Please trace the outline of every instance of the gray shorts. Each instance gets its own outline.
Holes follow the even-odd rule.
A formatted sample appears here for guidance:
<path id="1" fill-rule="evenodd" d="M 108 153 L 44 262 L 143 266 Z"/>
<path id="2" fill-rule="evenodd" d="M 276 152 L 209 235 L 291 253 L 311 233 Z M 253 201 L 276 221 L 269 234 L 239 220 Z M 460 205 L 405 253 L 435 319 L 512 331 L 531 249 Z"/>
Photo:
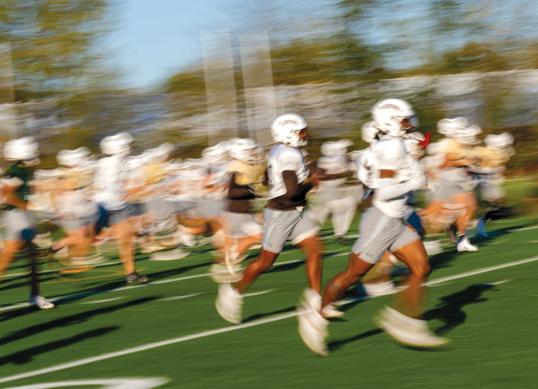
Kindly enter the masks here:
<path id="1" fill-rule="evenodd" d="M 112 226 L 119 223 L 129 219 L 130 218 L 134 216 L 134 214 L 133 209 L 131 204 L 127 204 L 126 206 L 118 210 L 107 210 L 108 216 L 108 225 Z"/>
<path id="2" fill-rule="evenodd" d="M 247 213 L 225 212 L 223 214 L 225 229 L 226 236 L 238 238 L 243 237 L 253 236 L 261 234 L 263 230 L 262 226 L 256 221 L 256 216 L 253 214 Z"/>
<path id="3" fill-rule="evenodd" d="M 417 240 L 420 240 L 418 233 L 402 219 L 390 217 L 382 212 L 376 207 L 372 206 L 362 215 L 360 223 L 360 236 L 354 244 L 352 248 L 353 253 L 360 256 L 361 259 L 369 263 L 374 264 L 381 258 L 386 251 L 393 252 Z"/>
<path id="4" fill-rule="evenodd" d="M 279 210 L 264 208 L 264 218 L 263 241 L 262 246 L 264 250 L 276 253 L 280 253 L 286 241 L 291 240 L 293 244 L 297 244 L 304 240 L 317 234 L 319 230 L 319 225 L 311 219 L 305 209 L 283 210 Z"/>
<path id="5" fill-rule="evenodd" d="M 23 237 L 23 230 L 29 231 L 33 229 L 34 221 L 30 214 L 24 210 L 20 209 L 13 209 L 11 210 L 6 210 L 2 212 L 3 234 L 3 240 L 30 240 Z"/>
<path id="6" fill-rule="evenodd" d="M 90 226 L 94 225 L 97 221 L 98 216 L 96 214 L 87 216 L 76 219 L 61 219 L 57 222 L 62 228 L 63 230 L 68 231 L 77 230 L 81 228 Z"/>
<path id="7" fill-rule="evenodd" d="M 222 199 L 214 199 L 205 198 L 197 200 L 195 206 L 185 212 L 185 216 L 193 218 L 202 218 L 207 219 L 221 216 L 225 208 L 225 201 Z"/>

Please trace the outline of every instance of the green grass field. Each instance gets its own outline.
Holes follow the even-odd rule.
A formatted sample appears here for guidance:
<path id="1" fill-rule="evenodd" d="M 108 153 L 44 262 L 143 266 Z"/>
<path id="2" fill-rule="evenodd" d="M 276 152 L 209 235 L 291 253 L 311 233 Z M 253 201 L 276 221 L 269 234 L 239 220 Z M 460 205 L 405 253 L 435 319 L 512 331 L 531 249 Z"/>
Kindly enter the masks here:
<path id="1" fill-rule="evenodd" d="M 346 319 L 332 323 L 329 344 L 332 354 L 326 358 L 317 357 L 305 347 L 298 336 L 295 307 L 306 284 L 301 252 L 290 248 L 282 254 L 273 270 L 263 275 L 253 286 L 245 302 L 244 323 L 237 326 L 228 325 L 216 313 L 213 305 L 217 287 L 206 274 L 212 258 L 209 245 L 195 248 L 189 257 L 177 261 L 155 262 L 141 256 L 137 262 L 139 270 L 151 278 L 151 285 L 124 288 L 120 265 L 114 261 L 85 273 L 65 275 L 56 272 L 53 264 L 43 266 L 42 289 L 45 296 L 57 298 L 58 308 L 50 311 L 36 311 L 24 305 L 28 292 L 26 273 L 24 258 L 15 262 L 0 285 L 2 295 L 0 345 L 0 388 L 26 386 L 30 388 L 61 387 L 31 385 L 67 381 L 62 387 L 114 388 L 110 379 L 154 378 L 159 388 L 460 388 L 483 386 L 489 388 L 529 388 L 537 386 L 538 337 L 534 331 L 538 320 L 538 219 L 520 217 L 490 224 L 494 234 L 490 239 L 480 241 L 480 253 L 457 255 L 449 244 L 444 252 L 431 258 L 433 269 L 426 305 L 426 316 L 432 329 L 451 340 L 450 347 L 440 351 L 417 351 L 398 346 L 376 327 L 372 320 L 377 311 L 393 300 L 391 295 L 346 305 Z M 325 247 L 324 280 L 328 279 L 345 267 L 349 247 L 334 243 L 327 228 L 323 231 Z M 150 387 L 131 383 L 121 388 Z M 430 239 L 445 239 L 441 235 Z"/>

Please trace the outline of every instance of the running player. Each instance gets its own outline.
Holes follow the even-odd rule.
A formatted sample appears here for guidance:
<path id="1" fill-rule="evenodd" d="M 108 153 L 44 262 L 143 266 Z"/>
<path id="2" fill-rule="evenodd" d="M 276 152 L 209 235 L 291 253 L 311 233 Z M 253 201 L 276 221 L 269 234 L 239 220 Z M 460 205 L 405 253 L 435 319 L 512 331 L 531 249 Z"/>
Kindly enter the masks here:
<path id="1" fill-rule="evenodd" d="M 2 251 L 0 255 L 0 277 L 1 277 L 19 250 L 27 249 L 30 263 L 31 288 L 29 302 L 40 309 L 50 309 L 56 306 L 40 294 L 36 254 L 36 249 L 31 242 L 35 236 L 34 221 L 28 206 L 28 199 L 30 192 L 30 182 L 33 176 L 34 168 L 39 162 L 39 150 L 38 145 L 32 137 L 26 137 L 8 141 L 4 146 L 4 155 L 5 159 L 14 163 L 5 171 L 2 181 L 3 203 L 2 220 L 4 228 Z"/>
<path id="2" fill-rule="evenodd" d="M 272 137 L 276 144 L 272 147 L 268 157 L 267 178 L 269 189 L 269 200 L 264 211 L 264 226 L 262 248 L 258 259 L 250 263 L 240 280 L 233 284 L 220 284 L 216 304 L 217 312 L 226 320 L 232 323 L 241 322 L 243 294 L 259 275 L 271 267 L 277 258 L 287 240 L 300 246 L 306 254 L 306 269 L 309 286 L 308 293 L 320 300 L 322 270 L 321 255 L 322 247 L 317 235 L 319 228 L 317 224 L 309 218 L 305 211 L 306 203 L 306 194 L 318 183 L 316 174 L 309 177 L 309 172 L 300 148 L 307 144 L 307 123 L 301 116 L 294 114 L 287 114 L 277 117 L 271 127 Z"/>
<path id="3" fill-rule="evenodd" d="M 359 281 L 388 250 L 409 268 L 409 274 L 405 283 L 406 287 L 398 295 L 397 309 L 386 307 L 378 316 L 378 324 L 394 339 L 403 344 L 419 347 L 435 347 L 444 345 L 447 341 L 432 334 L 424 321 L 420 319 L 422 312 L 423 285 L 430 271 L 428 257 L 419 235 L 414 229 L 405 223 L 405 218 L 408 213 L 407 194 L 424 186 L 426 180 L 423 172 L 409 156 L 401 137 L 416 126 L 416 119 L 412 107 L 401 99 L 386 99 L 376 104 L 371 111 L 377 127 L 384 133 L 384 137 L 373 145 L 370 151 L 371 169 L 370 173 L 371 181 L 370 186 L 374 191 L 372 205 L 362 216 L 360 226 L 360 236 L 353 247 L 347 269 L 334 277 L 325 288 L 321 305 L 312 299 L 305 299 L 300 307 L 299 324 L 299 332 L 304 342 L 311 350 L 320 355 L 328 355 L 325 339 L 328 335 L 328 322 L 322 317 L 320 309 L 342 298 L 349 287 Z"/>

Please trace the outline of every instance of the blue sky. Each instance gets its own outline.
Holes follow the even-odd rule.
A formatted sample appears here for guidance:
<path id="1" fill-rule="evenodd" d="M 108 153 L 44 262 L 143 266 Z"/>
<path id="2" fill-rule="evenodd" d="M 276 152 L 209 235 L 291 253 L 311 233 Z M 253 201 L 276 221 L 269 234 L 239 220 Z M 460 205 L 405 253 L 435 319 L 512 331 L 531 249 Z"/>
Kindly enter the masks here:
<path id="1" fill-rule="evenodd" d="M 112 19 L 115 23 L 105 41 L 107 52 L 108 62 L 123 74 L 125 85 L 133 87 L 146 87 L 154 85 L 182 68 L 201 62 L 201 32 L 228 31 L 236 31 L 242 28 L 255 28 L 244 16 L 254 9 L 260 7 L 264 0 L 121 0 L 112 11 Z M 326 7 L 330 0 L 297 0 L 290 2 L 272 0 L 272 4 L 278 4 L 279 12 L 288 10 L 297 17 L 319 17 L 315 14 Z M 297 12 L 298 8 L 302 10 L 301 16 Z"/>
<path id="2" fill-rule="evenodd" d="M 182 68 L 201 63 L 201 33 L 206 32 L 229 31 L 236 33 L 270 31 L 272 40 L 279 35 L 287 37 L 318 32 L 329 24 L 327 20 L 334 14 L 334 0 L 118 0 L 112 11 L 112 31 L 105 40 L 104 51 L 109 63 L 123 75 L 124 85 L 131 87 L 149 87 L 154 86 Z M 399 0 L 399 8 L 393 10 L 394 4 L 388 2 L 382 7 L 374 7 L 363 26 L 363 37 L 370 43 L 377 44 L 390 42 L 399 39 L 406 39 L 410 49 L 395 59 L 388 58 L 388 65 L 398 67 L 418 64 L 422 59 L 416 56 L 428 44 L 440 45 L 438 37 L 432 36 L 430 21 L 422 15 L 427 11 L 429 1 Z M 504 3 L 493 3 L 478 14 L 489 19 L 492 38 L 509 34 L 526 37 L 538 35 L 533 22 L 538 14 L 538 2 L 531 0 L 508 0 Z M 468 37 L 454 36 L 443 40 L 445 45 L 461 45 Z M 407 29 L 400 29 L 399 19 L 414 19 Z"/>

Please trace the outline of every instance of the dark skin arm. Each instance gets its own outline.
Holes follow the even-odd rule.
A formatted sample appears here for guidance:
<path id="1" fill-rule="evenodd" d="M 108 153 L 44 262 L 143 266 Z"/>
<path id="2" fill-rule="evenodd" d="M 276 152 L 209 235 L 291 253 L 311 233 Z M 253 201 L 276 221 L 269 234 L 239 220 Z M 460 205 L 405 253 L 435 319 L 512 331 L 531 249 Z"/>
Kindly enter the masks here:
<path id="1" fill-rule="evenodd" d="M 5 198 L 6 203 L 15 207 L 23 209 L 27 209 L 27 202 L 24 201 L 17 197 L 16 192 L 16 186 L 9 185 L 5 185 L 3 189 L 3 191 Z"/>

